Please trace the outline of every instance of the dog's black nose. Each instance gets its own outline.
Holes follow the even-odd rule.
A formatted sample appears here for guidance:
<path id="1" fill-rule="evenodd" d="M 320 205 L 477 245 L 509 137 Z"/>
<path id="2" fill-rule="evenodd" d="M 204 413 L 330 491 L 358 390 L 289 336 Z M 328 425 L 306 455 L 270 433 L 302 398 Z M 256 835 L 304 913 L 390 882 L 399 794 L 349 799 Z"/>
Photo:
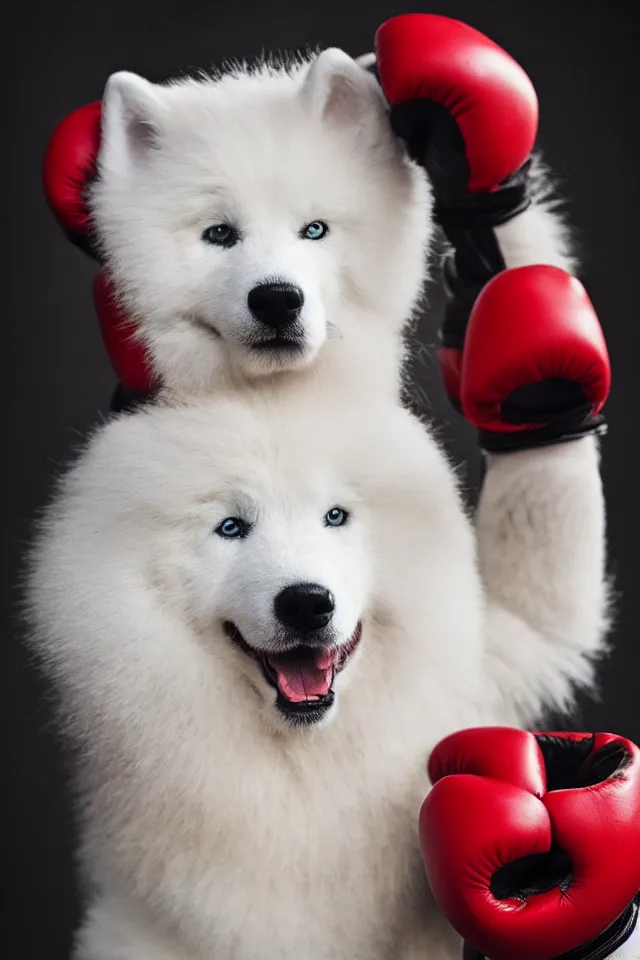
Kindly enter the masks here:
<path id="1" fill-rule="evenodd" d="M 276 597 L 274 603 L 275 615 L 280 623 L 300 633 L 306 634 L 320 629 L 328 625 L 332 618 L 335 608 L 335 600 L 330 591 L 321 585 L 313 583 L 298 583 L 284 588 Z"/>
<path id="2" fill-rule="evenodd" d="M 248 306 L 255 319 L 269 327 L 277 330 L 293 322 L 298 318 L 304 302 L 304 296 L 302 290 L 298 287 L 288 283 L 263 283 L 253 288 L 248 295 Z"/>

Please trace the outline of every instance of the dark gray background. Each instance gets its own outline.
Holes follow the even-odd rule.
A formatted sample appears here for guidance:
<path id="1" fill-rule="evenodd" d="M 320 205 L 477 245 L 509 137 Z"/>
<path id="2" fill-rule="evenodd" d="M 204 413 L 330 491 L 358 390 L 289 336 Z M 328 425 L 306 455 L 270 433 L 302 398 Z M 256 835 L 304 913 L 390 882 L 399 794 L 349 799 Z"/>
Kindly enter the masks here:
<path id="1" fill-rule="evenodd" d="M 607 410 L 611 431 L 604 445 L 604 475 L 608 501 L 611 562 L 621 595 L 614 654 L 602 671 L 601 702 L 584 702 L 582 712 L 566 721 L 590 729 L 607 729 L 640 740 L 640 593 L 636 560 L 640 531 L 637 491 L 640 480 L 637 375 L 640 347 L 636 237 L 638 157 L 632 146 L 638 98 L 636 5 L 625 0 L 473 0 L 428 4 L 371 0 L 281 0 L 219 4 L 213 0 L 110 0 L 100 3 L 69 1 L 57 4 L 20 3 L 4 16 L 6 115 L 10 120 L 3 158 L 9 169 L 4 192 L 8 207 L 5 330 L 2 415 L 7 456 L 3 548 L 0 724 L 2 749 L 3 817 L 0 823 L 0 953 L 9 960 L 64 960 L 77 909 L 71 862 L 72 828 L 61 757 L 50 730 L 44 688 L 28 666 L 12 621 L 19 561 L 34 513 L 46 500 L 52 474 L 87 428 L 105 411 L 114 382 L 100 343 L 90 297 L 91 263 L 65 241 L 45 207 L 40 184 L 41 159 L 49 133 L 68 111 L 101 95 L 106 77 L 124 67 L 158 81 L 189 66 L 206 66 L 229 56 L 251 57 L 268 48 L 338 45 L 355 55 L 370 49 L 375 28 L 390 15 L 418 10 L 460 17 L 490 35 L 522 63 L 535 81 L 541 104 L 541 141 L 549 160 L 565 179 L 573 218 L 581 234 L 586 263 L 583 277 L 603 323 L 613 362 L 613 390 Z M 426 351 L 415 376 L 456 458 L 471 461 L 471 483 L 477 479 L 477 457 L 472 434 L 453 416 L 443 398 L 435 362 Z M 433 290 L 431 314 L 421 327 L 421 341 L 433 344 L 441 296 Z"/>

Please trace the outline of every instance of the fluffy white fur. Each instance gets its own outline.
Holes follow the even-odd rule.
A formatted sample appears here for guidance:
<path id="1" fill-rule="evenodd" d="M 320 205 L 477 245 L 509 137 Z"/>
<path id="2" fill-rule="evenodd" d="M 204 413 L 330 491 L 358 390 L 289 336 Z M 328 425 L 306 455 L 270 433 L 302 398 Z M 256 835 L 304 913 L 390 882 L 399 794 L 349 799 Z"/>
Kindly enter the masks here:
<path id="1" fill-rule="evenodd" d="M 414 960 L 456 958 L 459 946 L 430 901 L 417 846 L 416 818 L 428 786 L 424 768 L 429 751 L 443 735 L 470 724 L 529 722 L 544 705 L 565 705 L 575 681 L 587 682 L 599 647 L 603 607 L 603 506 L 592 438 L 540 452 L 497 457 L 489 469 L 478 519 L 478 540 L 459 500 L 455 476 L 433 439 L 409 413 L 385 403 L 364 422 L 357 411 L 320 407 L 312 390 L 293 409 L 286 393 L 262 387 L 258 393 L 173 409 L 161 406 L 102 427 L 63 484 L 34 553 L 30 592 L 35 648 L 55 680 L 70 731 L 79 750 L 79 789 L 84 817 L 82 859 L 93 894 L 77 948 L 77 960 L 298 960 Z M 283 723 L 258 666 L 225 637 L 220 622 L 236 617 L 249 643 L 264 647 L 273 628 L 272 599 L 284 585 L 306 577 L 328 586 L 336 595 L 339 642 L 345 642 L 359 618 L 365 623 L 360 648 L 336 681 L 337 701 L 328 722 L 299 730 Z M 222 519 L 241 510 L 256 526 L 245 540 L 224 542 L 212 532 Z M 323 527 L 323 513 L 338 503 L 353 514 L 345 528 Z"/>
<path id="2" fill-rule="evenodd" d="M 416 817 L 427 788 L 425 761 L 436 740 L 457 728 L 485 722 L 527 723 L 545 706 L 566 706 L 574 683 L 589 683 L 605 622 L 603 504 L 594 439 L 491 459 L 475 528 L 464 513 L 453 473 L 430 434 L 397 404 L 407 323 L 420 293 L 433 232 L 429 186 L 390 134 L 385 105 L 372 79 L 342 52 L 326 51 L 310 62 L 158 87 L 129 74 L 113 76 L 105 94 L 104 141 L 92 202 L 95 220 L 115 281 L 166 386 L 165 403 L 103 427 L 63 483 L 34 551 L 29 594 L 34 648 L 57 684 L 66 721 L 78 751 L 78 790 L 83 816 L 82 860 L 92 895 L 75 951 L 77 960 L 450 960 L 460 947 L 431 902 L 417 848 Z M 292 578 L 310 578 L 329 585 L 337 597 L 336 623 L 343 643 L 362 617 L 362 645 L 337 682 L 337 704 L 328 724 L 303 730 L 283 726 L 259 669 L 222 634 L 221 621 L 232 616 L 258 647 L 269 633 L 273 595 Z M 303 350 L 295 357 L 266 360 L 249 349 L 254 323 L 245 305 L 250 287 L 274 276 L 300 284 L 305 294 Z M 498 231 L 508 265 L 542 261 L 572 267 L 565 229 L 541 185 L 532 208 Z M 221 542 L 212 531 L 218 521 L 242 508 L 256 520 L 254 532 L 242 542 Z M 229 250 L 207 246 L 200 238 L 205 227 L 226 220 L 237 225 L 244 240 Z M 327 530 L 320 519 L 335 503 L 353 510 L 347 527 Z M 314 219 L 326 220 L 331 231 L 320 243 L 299 239 L 300 227 Z"/>

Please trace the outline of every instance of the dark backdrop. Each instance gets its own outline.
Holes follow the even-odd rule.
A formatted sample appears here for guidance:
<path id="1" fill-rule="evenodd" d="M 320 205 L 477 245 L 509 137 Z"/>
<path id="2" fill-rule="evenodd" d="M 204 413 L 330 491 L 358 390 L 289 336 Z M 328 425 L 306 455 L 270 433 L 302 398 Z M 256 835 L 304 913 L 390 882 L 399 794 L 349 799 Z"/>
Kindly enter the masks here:
<path id="1" fill-rule="evenodd" d="M 418 9 L 459 17 L 489 34 L 521 62 L 533 78 L 541 102 L 541 142 L 551 163 L 565 180 L 573 218 L 580 231 L 586 262 L 584 279 L 604 325 L 613 361 L 614 385 L 608 408 L 610 432 L 604 443 L 604 475 L 608 500 L 611 561 L 621 595 L 614 653 L 601 672 L 601 701 L 584 703 L 572 722 L 590 729 L 608 729 L 640 740 L 640 596 L 636 560 L 640 531 L 637 491 L 640 477 L 636 374 L 640 350 L 636 237 L 638 156 L 631 145 L 639 93 L 635 5 L 627 0 L 442 0 L 437 4 L 389 0 L 237 0 L 223 4 L 214 0 L 68 0 L 46 6 L 43 0 L 12 5 L 3 22 L 6 106 L 10 127 L 3 152 L 10 169 L 5 181 L 5 206 L 9 207 L 4 335 L 2 417 L 7 455 L 3 548 L 0 725 L 3 817 L 0 821 L 0 954 L 10 960 L 64 960 L 77 909 L 71 861 L 72 829 L 61 757 L 51 732 L 44 688 L 27 664 L 12 617 L 19 560 L 35 511 L 47 499 L 52 473 L 82 433 L 105 411 L 114 382 L 101 347 L 90 298 L 91 263 L 65 241 L 45 207 L 40 184 L 41 159 L 48 135 L 67 111 L 100 96 L 108 74 L 124 67 L 158 81 L 189 66 L 205 66 L 229 56 L 252 57 L 264 48 L 338 45 L 355 55 L 370 49 L 375 27 L 389 16 Z M 436 365 L 426 350 L 415 377 L 456 458 L 471 461 L 471 483 L 477 482 L 477 456 L 471 433 L 452 416 L 441 392 Z M 433 344 L 441 295 L 437 288 L 432 291 L 432 311 L 421 327 L 421 342 Z"/>

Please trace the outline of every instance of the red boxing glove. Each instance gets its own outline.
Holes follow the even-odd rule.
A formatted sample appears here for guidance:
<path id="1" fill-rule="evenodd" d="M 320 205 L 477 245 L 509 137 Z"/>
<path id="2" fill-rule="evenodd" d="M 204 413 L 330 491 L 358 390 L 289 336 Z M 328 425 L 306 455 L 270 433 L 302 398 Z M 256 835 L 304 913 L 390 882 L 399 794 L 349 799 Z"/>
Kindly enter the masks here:
<path id="1" fill-rule="evenodd" d="M 603 428 L 603 420 L 599 415 L 609 393 L 611 377 L 606 343 L 594 309 L 581 283 L 560 269 L 546 265 L 532 265 L 505 270 L 492 279 L 480 293 L 471 312 L 465 338 L 460 383 L 461 406 L 466 417 L 480 430 L 482 447 L 492 452 L 519 449 L 571 439 Z"/>
<path id="2" fill-rule="evenodd" d="M 157 385 L 146 350 L 138 338 L 134 326 L 118 304 L 108 276 L 105 271 L 100 271 L 94 280 L 93 297 L 103 340 L 113 368 L 123 387 L 126 395 L 150 395 Z"/>
<path id="3" fill-rule="evenodd" d="M 538 127 L 538 107 L 536 93 L 526 73 L 504 50 L 475 29 L 457 20 L 430 14 L 409 14 L 391 18 L 378 29 L 375 40 L 377 68 L 381 86 L 391 106 L 391 122 L 397 134 L 405 140 L 414 159 L 428 170 L 440 208 L 457 207 L 466 201 L 484 202 L 477 195 L 498 192 L 498 187 L 522 167 L 533 149 Z M 495 205 L 489 201 L 487 210 L 496 213 L 494 224 L 515 215 L 508 203 L 502 214 L 497 211 L 506 198 L 496 199 Z"/>
<path id="4" fill-rule="evenodd" d="M 446 917 L 467 943 L 465 957 L 486 957 L 492 960 L 552 960 L 572 950 L 571 960 L 611 957 L 634 933 L 638 918 L 637 894 L 640 889 L 640 750 L 628 740 L 608 734 L 534 733 L 498 727 L 464 730 L 445 739 L 435 749 L 429 761 L 429 774 L 435 785 L 422 806 L 419 829 L 422 853 L 432 891 Z"/>
<path id="5" fill-rule="evenodd" d="M 392 128 L 405 143 L 412 158 L 426 169 L 434 189 L 437 216 L 455 252 L 455 258 L 445 265 L 450 296 L 442 329 L 439 356 L 446 392 L 458 410 L 461 355 L 467 319 L 478 292 L 490 278 L 506 267 L 493 228 L 511 219 L 529 206 L 529 159 L 538 130 L 538 101 L 529 77 L 510 55 L 477 30 L 459 21 L 431 14 L 410 14 L 392 18 L 379 28 L 375 41 L 378 77 L 389 104 Z"/>
<path id="6" fill-rule="evenodd" d="M 101 118 L 101 102 L 97 101 L 81 108 L 68 115 L 58 126 L 49 140 L 45 154 L 43 168 L 43 180 L 46 199 L 54 215 L 71 240 L 92 256 L 96 257 L 89 212 L 85 198 L 85 188 L 94 175 L 96 162 L 100 146 Z"/>
<path id="7" fill-rule="evenodd" d="M 98 255 L 85 194 L 86 188 L 95 174 L 96 163 L 100 147 L 101 121 L 101 102 L 97 101 L 76 110 L 60 123 L 49 140 L 44 159 L 43 176 L 45 193 L 49 206 L 70 240 L 95 259 Z M 152 394 L 156 384 L 145 349 L 136 337 L 134 326 L 117 302 L 107 273 L 103 269 L 94 280 L 94 302 L 104 343 L 113 368 L 122 385 L 113 404 L 119 409 L 129 405 L 132 398 Z"/>

